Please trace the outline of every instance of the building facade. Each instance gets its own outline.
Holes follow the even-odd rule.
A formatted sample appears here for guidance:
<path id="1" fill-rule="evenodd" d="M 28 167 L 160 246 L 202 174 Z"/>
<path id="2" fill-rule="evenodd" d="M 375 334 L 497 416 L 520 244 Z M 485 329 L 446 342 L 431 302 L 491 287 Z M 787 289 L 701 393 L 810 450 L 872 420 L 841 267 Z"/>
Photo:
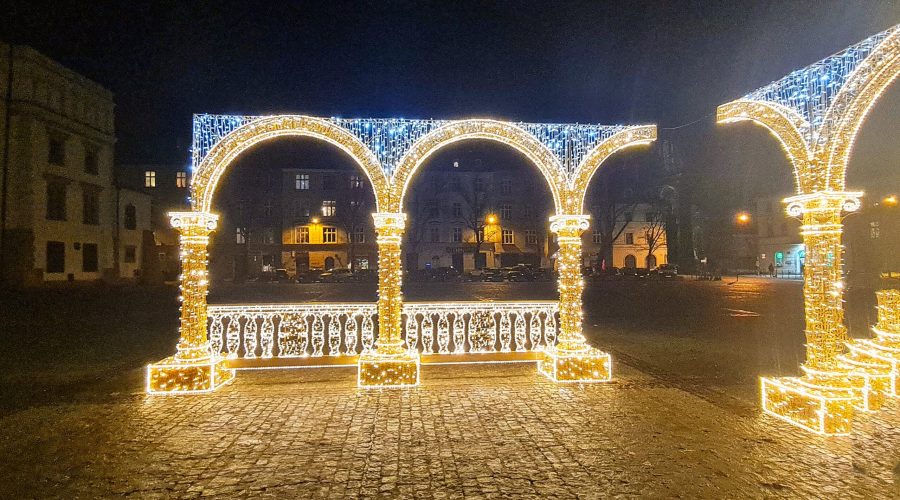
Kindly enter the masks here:
<path id="1" fill-rule="evenodd" d="M 595 205 L 591 206 L 591 228 L 582 235 L 583 245 L 583 265 L 599 270 L 606 266 L 634 269 L 641 268 L 651 269 L 668 262 L 668 251 L 665 220 L 654 206 L 648 204 L 635 203 L 617 205 L 611 208 Z M 611 252 L 604 248 L 604 242 L 607 238 L 612 239 Z M 611 253 L 611 263 L 604 264 L 604 253 Z M 603 218 L 609 218 L 609 228 L 604 227 Z M 612 215 L 603 211 L 614 210 Z"/>
<path id="2" fill-rule="evenodd" d="M 860 212 L 851 215 L 846 221 L 844 238 L 846 270 L 849 285 L 877 289 L 882 286 L 881 277 L 892 273 L 896 276 L 900 271 L 900 203 L 897 194 L 873 192 L 867 194 Z"/>
<path id="3" fill-rule="evenodd" d="M 120 237 L 133 237 L 120 228 L 118 205 L 120 198 L 114 179 L 113 157 L 115 140 L 113 95 L 108 90 L 25 46 L 0 45 L 3 101 L 1 154 L 2 166 L 0 213 L 2 236 L 0 251 L 4 281 L 12 284 L 33 285 L 55 281 L 86 281 L 104 279 L 132 278 L 140 257 L 136 253 L 134 262 L 123 262 L 125 255 L 116 246 Z M 125 193 L 138 212 L 148 201 Z M 142 231 L 144 227 L 136 226 L 126 231 Z"/>
<path id="4" fill-rule="evenodd" d="M 281 264 L 290 276 L 311 270 L 350 269 L 359 270 L 376 268 L 378 255 L 372 213 L 376 210 L 373 190 L 364 174 L 358 171 L 323 169 L 284 169 L 281 173 L 281 221 L 280 228 Z"/>
<path id="5" fill-rule="evenodd" d="M 424 170 L 407 194 L 406 209 L 409 218 L 403 244 L 406 270 L 449 267 L 465 272 L 481 268 L 496 268 L 527 264 L 537 267 L 550 267 L 549 216 L 553 213 L 545 201 L 549 198 L 535 184 L 539 179 L 524 178 L 513 170 L 497 170 L 487 171 L 454 169 L 450 170 Z"/>
<path id="6" fill-rule="evenodd" d="M 756 249 L 757 257 L 756 262 L 760 273 L 767 275 L 772 268 L 777 276 L 802 276 L 805 259 L 805 250 L 800 232 L 800 220 L 787 216 L 783 200 L 787 195 L 782 196 L 758 198 L 756 202 L 756 211 L 751 215 L 756 231 Z"/>

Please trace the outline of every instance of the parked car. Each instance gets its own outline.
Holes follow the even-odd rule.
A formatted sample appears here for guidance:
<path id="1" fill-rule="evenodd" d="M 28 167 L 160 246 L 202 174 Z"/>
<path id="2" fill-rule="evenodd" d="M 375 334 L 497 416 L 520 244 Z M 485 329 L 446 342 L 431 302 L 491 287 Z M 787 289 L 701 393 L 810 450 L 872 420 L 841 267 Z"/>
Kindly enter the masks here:
<path id="1" fill-rule="evenodd" d="M 534 274 L 528 266 L 524 265 L 519 265 L 511 267 L 504 268 L 501 270 L 506 281 L 515 282 L 534 281 Z"/>
<path id="2" fill-rule="evenodd" d="M 318 270 L 310 270 L 298 273 L 296 280 L 300 283 L 317 283 L 321 282 L 321 276 L 322 272 Z"/>
<path id="3" fill-rule="evenodd" d="M 658 266 L 651 271 L 651 277 L 662 279 L 675 279 L 678 277 L 677 266 L 673 264 L 663 264 Z"/>
<path id="4" fill-rule="evenodd" d="M 332 270 L 321 273 L 320 278 L 321 282 L 326 283 L 341 283 L 354 281 L 354 276 L 352 270 L 348 269 L 332 269 Z"/>
<path id="5" fill-rule="evenodd" d="M 280 283 L 286 283 L 292 281 L 286 269 L 276 269 L 274 275 L 273 281 L 276 281 Z"/>
<path id="6" fill-rule="evenodd" d="M 455 282 L 463 280 L 460 272 L 453 267 L 441 267 L 429 270 L 428 277 L 428 281 L 437 282 Z"/>
<path id="7" fill-rule="evenodd" d="M 377 282 L 378 278 L 377 271 L 373 269 L 362 269 L 354 272 L 355 281 L 365 283 L 370 283 Z"/>

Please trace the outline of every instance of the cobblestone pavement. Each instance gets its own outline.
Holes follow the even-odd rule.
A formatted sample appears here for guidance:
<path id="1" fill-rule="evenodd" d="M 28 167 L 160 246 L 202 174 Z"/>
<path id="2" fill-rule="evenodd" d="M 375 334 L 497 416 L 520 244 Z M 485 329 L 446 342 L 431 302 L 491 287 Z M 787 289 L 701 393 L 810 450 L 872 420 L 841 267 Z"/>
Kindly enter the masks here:
<path id="1" fill-rule="evenodd" d="M 860 418 L 851 437 L 825 438 L 801 432 L 741 405 L 720 404 L 618 363 L 615 381 L 608 384 L 556 385 L 537 375 L 533 364 L 425 366 L 422 386 L 410 390 L 358 391 L 352 369 L 241 372 L 236 382 L 214 394 L 196 397 L 148 397 L 137 391 L 78 402 L 39 406 L 5 416 L 0 427 L 0 495 L 4 498 L 39 497 L 284 497 L 392 497 L 453 498 L 466 497 L 597 498 L 617 495 L 639 497 L 764 497 L 887 498 L 900 496 L 900 401 L 892 401 L 886 410 Z"/>

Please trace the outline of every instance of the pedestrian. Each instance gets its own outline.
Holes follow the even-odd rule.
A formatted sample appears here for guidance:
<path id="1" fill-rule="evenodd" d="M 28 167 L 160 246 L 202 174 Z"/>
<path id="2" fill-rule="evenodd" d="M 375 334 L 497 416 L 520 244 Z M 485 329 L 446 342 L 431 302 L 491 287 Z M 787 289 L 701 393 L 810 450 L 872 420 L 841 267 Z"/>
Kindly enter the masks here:
<path id="1" fill-rule="evenodd" d="M 770 262 L 768 269 L 770 277 L 776 277 L 774 264 Z"/>

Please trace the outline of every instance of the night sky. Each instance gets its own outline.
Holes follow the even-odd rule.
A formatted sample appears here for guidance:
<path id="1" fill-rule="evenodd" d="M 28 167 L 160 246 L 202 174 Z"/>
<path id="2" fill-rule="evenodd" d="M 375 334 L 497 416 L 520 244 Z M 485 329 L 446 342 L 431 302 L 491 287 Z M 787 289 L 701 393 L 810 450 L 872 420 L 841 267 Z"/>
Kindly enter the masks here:
<path id="1" fill-rule="evenodd" d="M 900 2 L 892 1 L 784 1 L 674 2 L 337 2 L 224 2 L 14 2 L 5 10 L 0 40 L 30 45 L 115 92 L 118 162 L 187 162 L 192 113 L 302 113 L 323 116 L 433 118 L 493 117 L 527 121 L 626 123 L 659 123 L 661 138 L 672 140 L 684 163 L 702 163 L 708 175 L 726 174 L 738 184 L 748 181 L 748 169 L 764 181 L 772 169 L 788 168 L 775 142 L 753 127 L 734 126 L 716 130 L 712 123 L 715 107 L 900 22 Z M 864 164 L 863 182 L 892 175 L 897 186 L 900 155 L 895 125 L 900 117 L 900 89 L 890 89 L 862 134 L 854 162 Z"/>

